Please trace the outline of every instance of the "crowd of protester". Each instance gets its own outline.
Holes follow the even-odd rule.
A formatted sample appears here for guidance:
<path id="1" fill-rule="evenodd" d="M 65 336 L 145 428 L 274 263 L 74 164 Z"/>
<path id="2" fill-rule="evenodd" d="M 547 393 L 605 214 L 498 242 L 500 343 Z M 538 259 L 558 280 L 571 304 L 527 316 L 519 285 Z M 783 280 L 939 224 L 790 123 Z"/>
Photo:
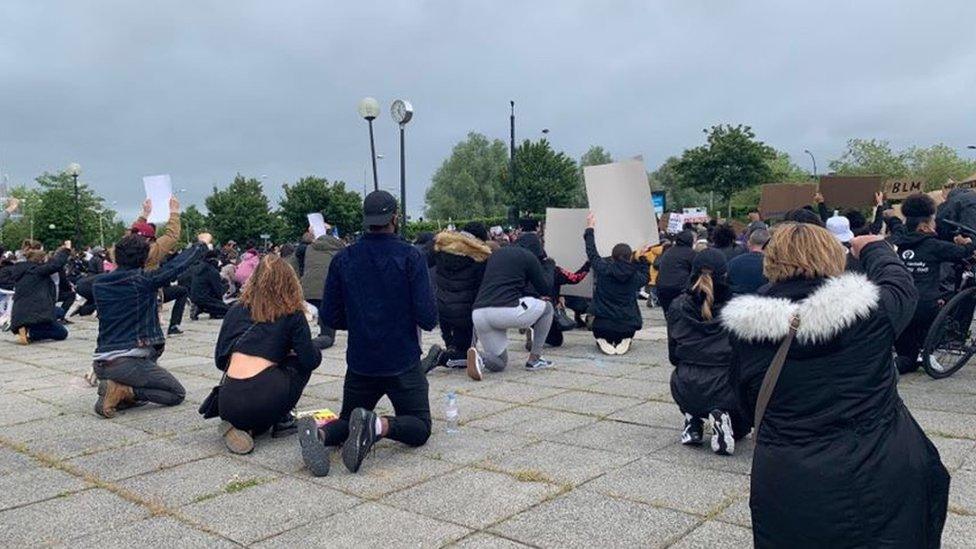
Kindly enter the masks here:
<path id="1" fill-rule="evenodd" d="M 364 202 L 364 232 L 354 241 L 308 232 L 298 244 L 265 250 L 250 242 L 217 247 L 207 232 L 180 251 L 180 203 L 173 197 L 163 231 L 148 222 L 153 205 L 148 200 L 130 232 L 109 249 L 72 250 L 72 241 L 50 252 L 31 240 L 0 263 L 0 286 L 9 309 L 5 324 L 21 344 L 67 338 L 72 315 L 98 314 L 99 332 L 89 379 L 98 385 L 95 412 L 104 418 L 147 403 L 170 406 L 182 403 L 186 392 L 176 377 L 159 365 L 168 337 L 179 337 L 186 304 L 192 318 L 223 319 L 213 355 L 224 378 L 200 409 L 206 417 L 220 416 L 219 434 L 230 452 L 248 454 L 262 432 L 278 437 L 297 433 L 303 462 L 314 475 L 328 475 L 333 451 L 355 473 L 378 439 L 387 438 L 415 447 L 427 443 L 432 425 L 427 375 L 434 368 L 464 369 L 475 382 L 507 370 L 512 330 L 525 333 L 525 371 L 552 368 L 543 350 L 563 345 L 563 331 L 590 329 L 594 348 L 607 356 L 629 353 L 644 322 L 639 300 L 665 313 L 672 397 L 684 418 L 680 442 L 693 447 L 709 441 L 714 453 L 729 456 L 750 432 L 755 443 L 750 504 L 755 544 L 762 547 L 871 545 L 938 546 L 946 515 L 949 477 L 938 453 L 898 396 L 898 378 L 920 368 L 923 338 L 959 271 L 952 267 L 976 253 L 972 239 L 954 233 L 948 221 L 976 223 L 976 191 L 956 189 L 938 206 L 929 195 L 914 194 L 903 201 L 899 218 L 879 194 L 871 222 L 860 211 L 831 212 L 818 194 L 813 205 L 764 222 L 755 211 L 743 231 L 720 221 L 686 226 L 637 251 L 624 242 L 602 251 L 596 245 L 597 219 L 591 214 L 578 242 L 588 258 L 584 265 L 559 265 L 546 254 L 544 227 L 528 218 L 515 229 L 488 228 L 476 222 L 406 241 L 400 236 L 396 200 L 383 190 L 368 194 Z M 313 417 L 296 417 L 295 406 L 339 329 L 348 332 L 342 402 L 338 419 L 322 426 Z M 591 299 L 562 295 L 562 288 L 589 278 L 594 282 Z M 419 332 L 439 327 L 443 341 L 423 354 Z M 373 410 L 384 395 L 392 402 L 394 414 L 380 416 Z M 159 307 L 172 301 L 167 330 L 160 326 Z"/>

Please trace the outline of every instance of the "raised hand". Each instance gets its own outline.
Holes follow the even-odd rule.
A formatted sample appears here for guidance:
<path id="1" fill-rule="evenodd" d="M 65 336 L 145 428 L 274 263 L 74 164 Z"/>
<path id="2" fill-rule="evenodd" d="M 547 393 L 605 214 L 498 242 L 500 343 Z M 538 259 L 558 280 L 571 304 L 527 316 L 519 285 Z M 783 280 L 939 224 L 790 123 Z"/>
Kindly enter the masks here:
<path id="1" fill-rule="evenodd" d="M 879 235 L 862 235 L 854 238 L 850 241 L 852 254 L 855 258 L 859 258 L 861 252 L 864 247 L 871 243 L 885 240 Z"/>
<path id="2" fill-rule="evenodd" d="M 148 219 L 149 216 L 152 210 L 152 203 L 151 199 L 147 198 L 142 205 L 142 213 L 141 217 Z"/>
<path id="3" fill-rule="evenodd" d="M 176 196 L 172 195 L 169 200 L 169 205 L 170 213 L 179 213 L 180 209 L 180 203 Z"/>
<path id="4" fill-rule="evenodd" d="M 594 213 L 590 212 L 589 212 L 587 216 L 587 228 L 592 229 L 594 229 L 596 224 L 596 217 Z"/>

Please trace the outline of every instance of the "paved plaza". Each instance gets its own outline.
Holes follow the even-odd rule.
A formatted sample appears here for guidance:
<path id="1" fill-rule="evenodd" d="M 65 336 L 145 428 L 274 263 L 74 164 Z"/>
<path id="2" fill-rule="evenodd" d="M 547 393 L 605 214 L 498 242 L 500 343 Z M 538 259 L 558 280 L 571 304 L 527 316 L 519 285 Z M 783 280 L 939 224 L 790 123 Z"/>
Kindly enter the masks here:
<path id="1" fill-rule="evenodd" d="M 76 321 L 68 341 L 21 347 L 6 333 L 0 343 L 0 545 L 94 547 L 404 547 L 751 547 L 748 497 L 752 442 L 743 439 L 733 457 L 714 456 L 708 448 L 685 448 L 678 443 L 682 418 L 671 398 L 662 314 L 644 309 L 647 321 L 631 353 L 623 358 L 598 355 L 588 332 L 569 332 L 565 346 L 547 351 L 557 364 L 550 372 L 526 372 L 519 367 L 474 383 L 460 370 L 439 369 L 429 375 L 435 431 L 426 447 L 414 450 L 383 440 L 356 475 L 348 473 L 336 457 L 329 477 L 313 478 L 302 467 L 296 438 L 260 438 L 252 455 L 237 457 L 226 452 L 217 436 L 217 420 L 202 420 L 196 408 L 220 378 L 211 358 L 220 321 L 186 322 L 183 335 L 171 339 L 160 363 L 178 376 L 188 390 L 187 402 L 170 410 L 150 406 L 125 412 L 113 420 L 100 419 L 92 410 L 96 392 L 80 378 L 89 364 L 97 328 L 93 320 Z M 917 373 L 901 380 L 899 389 L 911 411 L 938 447 L 952 475 L 949 518 L 943 540 L 946 547 L 973 547 L 976 539 L 976 365 L 938 382 Z M 344 370 L 344 333 L 327 353 L 300 402 L 300 409 L 339 408 Z M 445 394 L 457 391 L 462 420 L 461 433 L 447 435 L 443 421 Z M 524 343 L 512 332 L 513 362 L 524 358 Z M 385 399 L 380 410 L 393 411 Z"/>

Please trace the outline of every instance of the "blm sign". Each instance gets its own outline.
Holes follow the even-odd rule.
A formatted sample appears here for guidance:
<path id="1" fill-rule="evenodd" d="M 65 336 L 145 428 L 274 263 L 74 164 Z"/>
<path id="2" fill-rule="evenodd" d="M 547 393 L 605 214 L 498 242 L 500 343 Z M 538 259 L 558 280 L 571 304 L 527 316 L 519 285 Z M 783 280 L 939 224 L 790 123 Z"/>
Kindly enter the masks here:
<path id="1" fill-rule="evenodd" d="M 897 200 L 903 199 L 914 193 L 920 193 L 924 191 L 924 182 L 920 180 L 902 179 L 892 179 L 885 182 L 884 187 L 884 191 L 886 198 Z"/>

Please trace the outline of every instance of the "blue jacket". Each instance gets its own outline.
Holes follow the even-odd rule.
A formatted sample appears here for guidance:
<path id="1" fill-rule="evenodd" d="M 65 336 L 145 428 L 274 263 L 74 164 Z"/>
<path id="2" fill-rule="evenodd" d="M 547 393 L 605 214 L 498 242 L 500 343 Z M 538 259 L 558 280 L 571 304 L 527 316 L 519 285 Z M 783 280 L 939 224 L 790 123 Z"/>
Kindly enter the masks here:
<path id="1" fill-rule="evenodd" d="M 163 344 L 165 340 L 159 322 L 157 295 L 159 289 L 169 284 L 206 252 L 207 248 L 201 244 L 195 244 L 185 250 L 172 260 L 153 271 L 120 268 L 113 272 L 99 275 L 93 285 L 93 293 L 98 311 L 99 331 L 95 353 L 101 353 L 145 347 L 155 347 Z"/>
<path id="2" fill-rule="evenodd" d="M 437 310 L 430 283 L 426 260 L 418 250 L 395 235 L 368 233 L 353 245 L 340 251 L 333 259 L 327 274 L 319 320 L 323 326 L 349 332 L 346 358 L 349 370 L 361 375 L 376 376 L 394 376 L 418 366 L 421 352 L 417 327 L 430 331 L 437 325 Z"/>
<path id="3" fill-rule="evenodd" d="M 727 263 L 727 268 L 729 285 L 735 295 L 750 294 L 755 294 L 759 288 L 767 284 L 767 280 L 763 273 L 763 254 L 759 252 L 749 252 L 735 257 Z"/>

